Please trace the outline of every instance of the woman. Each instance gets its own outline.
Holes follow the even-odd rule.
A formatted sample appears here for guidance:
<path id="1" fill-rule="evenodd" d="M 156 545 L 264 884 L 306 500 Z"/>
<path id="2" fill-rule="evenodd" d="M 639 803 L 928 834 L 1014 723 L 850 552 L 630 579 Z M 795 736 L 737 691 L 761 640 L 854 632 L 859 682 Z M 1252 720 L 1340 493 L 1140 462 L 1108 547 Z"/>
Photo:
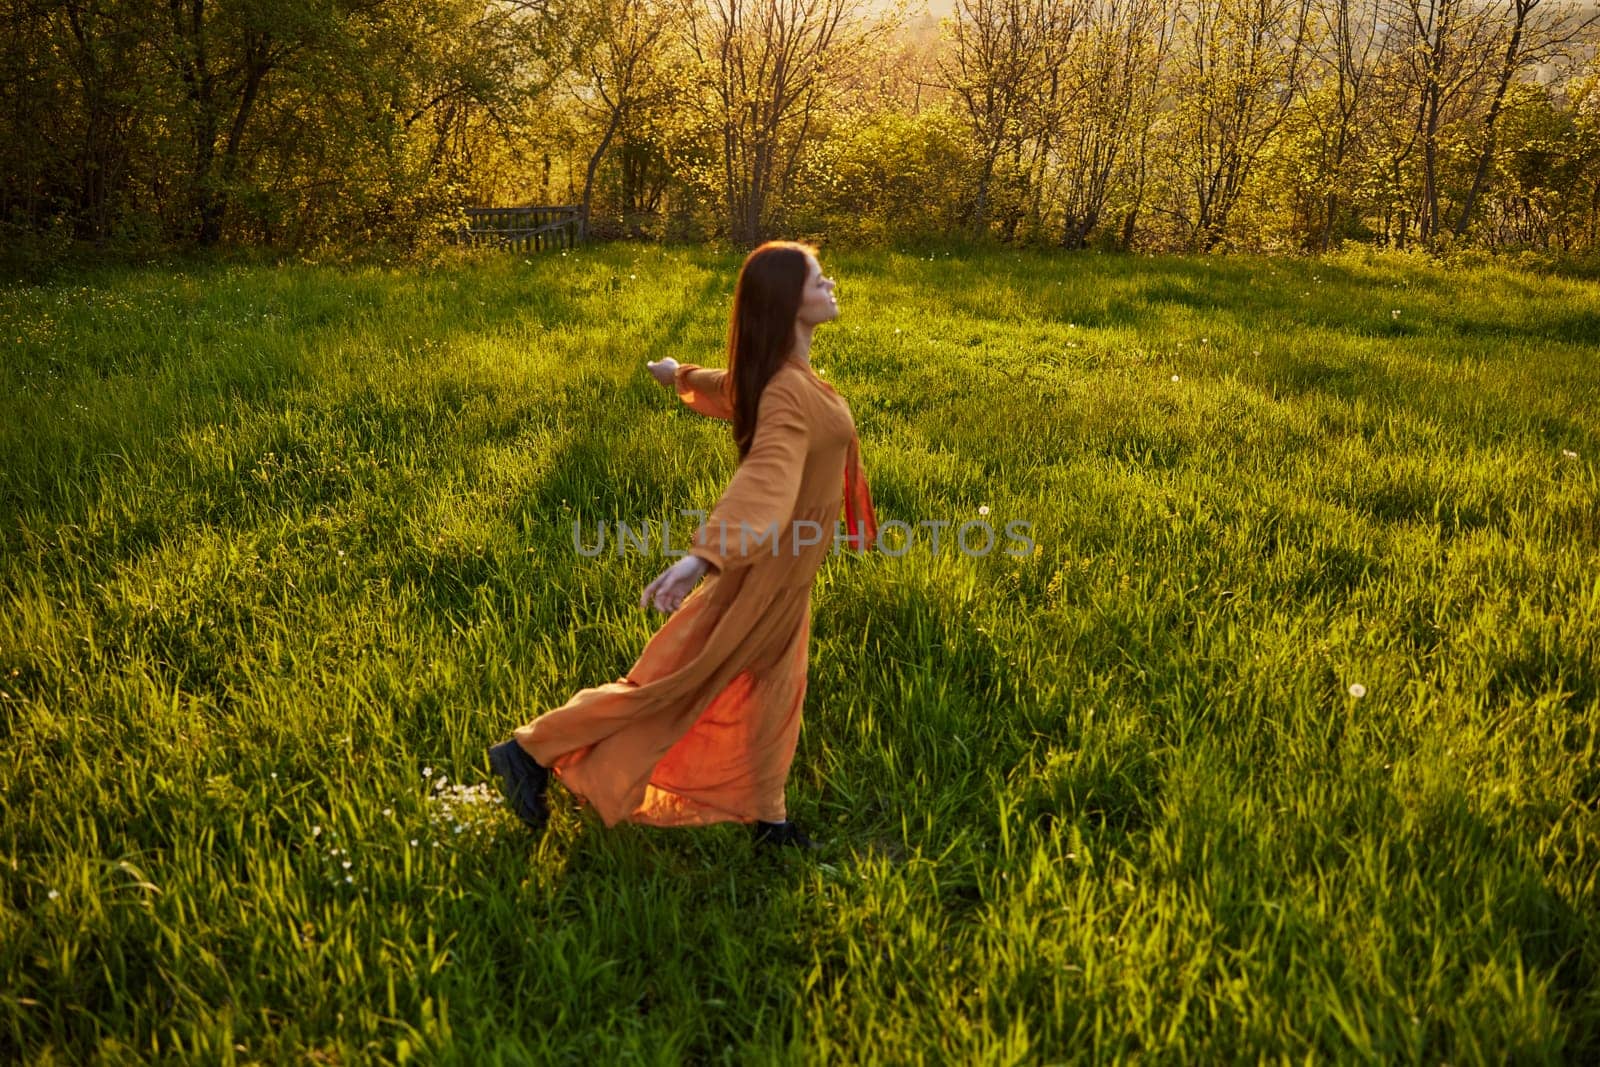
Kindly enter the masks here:
<path id="1" fill-rule="evenodd" d="M 664 359 L 646 367 L 696 412 L 730 421 L 741 461 L 724 494 L 694 535 L 689 552 L 649 583 L 640 601 L 670 615 L 623 679 L 577 692 L 566 704 L 515 730 L 513 738 L 489 749 L 490 762 L 520 818 L 538 833 L 548 820 L 545 792 L 552 775 L 596 810 L 607 828 L 623 820 L 669 827 L 732 821 L 749 823 L 759 843 L 818 848 L 787 816 L 784 789 L 797 741 L 806 682 L 811 585 L 833 543 L 843 482 L 847 543 L 861 551 L 876 541 L 876 524 L 849 406 L 811 367 L 809 356 L 814 328 L 838 317 L 838 303 L 810 244 L 768 241 L 745 258 L 733 297 L 726 372 Z"/>

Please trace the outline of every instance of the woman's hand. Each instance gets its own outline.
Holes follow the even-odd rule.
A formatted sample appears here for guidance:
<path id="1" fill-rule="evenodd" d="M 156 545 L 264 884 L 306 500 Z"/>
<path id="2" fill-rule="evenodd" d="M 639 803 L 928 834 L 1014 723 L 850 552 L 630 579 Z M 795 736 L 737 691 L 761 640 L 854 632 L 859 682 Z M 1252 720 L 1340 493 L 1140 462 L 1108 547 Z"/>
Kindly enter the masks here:
<path id="1" fill-rule="evenodd" d="M 661 385 L 671 387 L 674 383 L 674 378 L 678 363 L 675 358 L 666 357 L 654 362 L 646 362 L 646 367 Z"/>
<path id="2" fill-rule="evenodd" d="M 676 610 L 710 566 L 702 557 L 689 555 L 679 560 L 665 570 L 645 588 L 640 603 L 641 608 L 647 607 L 653 601 L 657 609 L 667 614 Z"/>

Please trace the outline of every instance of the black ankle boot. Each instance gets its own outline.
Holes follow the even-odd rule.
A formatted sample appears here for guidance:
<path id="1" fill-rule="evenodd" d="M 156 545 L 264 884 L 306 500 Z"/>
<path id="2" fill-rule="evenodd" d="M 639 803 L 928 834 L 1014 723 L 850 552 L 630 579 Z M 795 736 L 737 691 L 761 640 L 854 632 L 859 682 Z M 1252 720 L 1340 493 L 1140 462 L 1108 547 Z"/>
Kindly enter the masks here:
<path id="1" fill-rule="evenodd" d="M 514 738 L 488 749 L 490 766 L 498 777 L 514 811 L 523 822 L 536 832 L 542 832 L 548 820 L 548 810 L 545 798 L 550 772 L 525 752 Z"/>
<path id="2" fill-rule="evenodd" d="M 757 846 L 792 847 L 807 851 L 814 851 L 820 849 L 821 845 L 809 838 L 791 821 L 772 823 L 758 820 L 753 827 L 753 835 Z"/>

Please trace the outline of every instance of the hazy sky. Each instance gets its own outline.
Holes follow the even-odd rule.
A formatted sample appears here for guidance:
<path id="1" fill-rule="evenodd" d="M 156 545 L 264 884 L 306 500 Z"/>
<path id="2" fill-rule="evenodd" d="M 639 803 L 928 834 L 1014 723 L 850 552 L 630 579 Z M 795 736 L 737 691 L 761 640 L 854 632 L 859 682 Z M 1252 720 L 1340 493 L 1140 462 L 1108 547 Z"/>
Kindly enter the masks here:
<path id="1" fill-rule="evenodd" d="M 920 9 L 924 8 L 936 17 L 942 17 L 952 14 L 954 9 L 954 0 L 912 0 L 910 14 L 915 15 Z M 892 6 L 892 0 L 867 0 L 866 6 L 873 10 L 883 10 Z"/>

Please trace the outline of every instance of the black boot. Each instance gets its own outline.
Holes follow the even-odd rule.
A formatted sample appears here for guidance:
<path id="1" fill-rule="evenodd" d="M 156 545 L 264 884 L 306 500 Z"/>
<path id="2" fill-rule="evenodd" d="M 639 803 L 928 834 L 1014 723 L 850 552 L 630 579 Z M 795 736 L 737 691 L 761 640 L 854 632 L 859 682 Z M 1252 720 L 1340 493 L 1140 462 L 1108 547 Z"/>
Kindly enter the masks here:
<path id="1" fill-rule="evenodd" d="M 525 752 L 514 738 L 488 748 L 489 761 L 518 817 L 535 832 L 542 832 L 548 820 L 548 811 L 545 795 L 551 773 Z"/>
<path id="2" fill-rule="evenodd" d="M 792 847 L 807 851 L 818 851 L 822 846 L 808 837 L 791 821 L 772 823 L 758 820 L 753 827 L 753 835 L 757 846 Z"/>

